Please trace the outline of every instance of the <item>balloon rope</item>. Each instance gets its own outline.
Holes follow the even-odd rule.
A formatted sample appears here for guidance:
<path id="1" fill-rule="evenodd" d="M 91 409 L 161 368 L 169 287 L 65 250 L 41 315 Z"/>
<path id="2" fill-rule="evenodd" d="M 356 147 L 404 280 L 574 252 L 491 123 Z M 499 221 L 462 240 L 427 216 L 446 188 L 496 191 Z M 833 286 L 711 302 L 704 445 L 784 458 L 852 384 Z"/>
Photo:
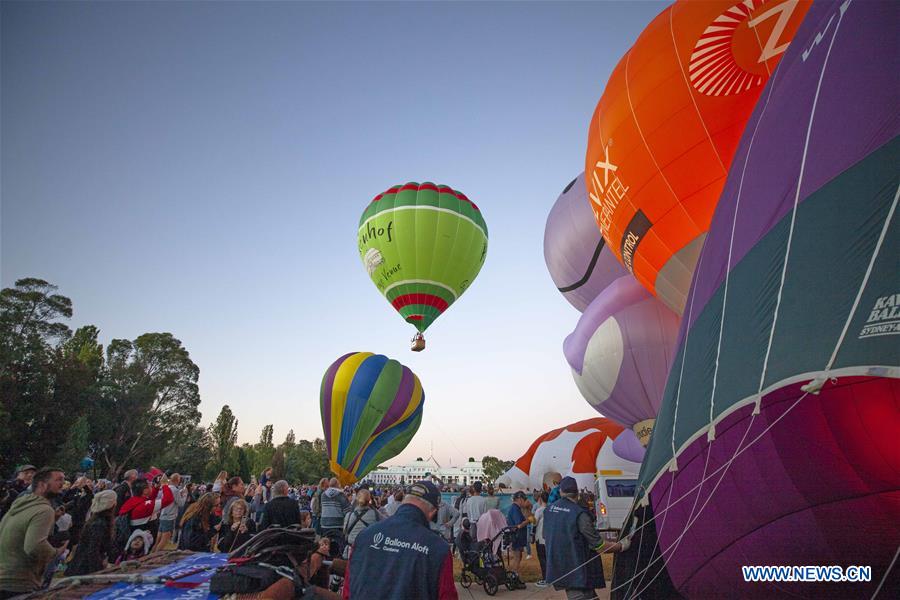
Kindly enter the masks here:
<path id="1" fill-rule="evenodd" d="M 881 590 L 890 573 L 895 565 L 898 559 L 898 555 L 900 555 L 900 547 L 899 545 L 892 560 L 873 595 L 872 594 L 871 600 L 874 600 Z"/>
<path id="2" fill-rule="evenodd" d="M 553 581 L 547 583 L 547 588 L 554 585 L 569 575 L 582 568 L 602 555 L 599 553 L 594 553 L 592 557 L 588 558 L 588 559 L 571 570 Z M 542 589 L 539 589 L 525 596 L 526 599 L 532 597 L 536 594 L 541 593 Z"/>

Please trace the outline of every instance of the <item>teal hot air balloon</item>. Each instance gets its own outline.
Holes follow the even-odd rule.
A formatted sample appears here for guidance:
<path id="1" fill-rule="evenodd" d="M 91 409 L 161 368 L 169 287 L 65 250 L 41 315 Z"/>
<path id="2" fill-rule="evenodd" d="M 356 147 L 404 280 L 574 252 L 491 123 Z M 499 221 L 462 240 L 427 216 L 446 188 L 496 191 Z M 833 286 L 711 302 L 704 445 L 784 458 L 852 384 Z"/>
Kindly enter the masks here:
<path id="1" fill-rule="evenodd" d="M 419 378 L 407 367 L 395 360 L 368 352 L 357 352 L 344 355 L 331 364 L 323 378 L 320 395 L 320 408 L 330 467 L 343 485 L 352 484 L 383 462 L 397 455 L 408 445 L 421 423 L 424 401 L 424 394 Z"/>

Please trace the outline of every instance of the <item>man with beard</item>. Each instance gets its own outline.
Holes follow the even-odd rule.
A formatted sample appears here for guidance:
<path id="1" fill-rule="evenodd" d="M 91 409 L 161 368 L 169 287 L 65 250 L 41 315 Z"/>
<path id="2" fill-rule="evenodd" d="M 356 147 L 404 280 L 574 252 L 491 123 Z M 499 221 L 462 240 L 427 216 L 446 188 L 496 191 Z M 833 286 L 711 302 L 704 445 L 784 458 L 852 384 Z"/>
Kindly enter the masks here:
<path id="1" fill-rule="evenodd" d="M 50 501 L 61 493 L 65 481 L 63 470 L 45 466 L 36 472 L 32 481 L 32 494 L 20 496 L 12 505 L 0 524 L 0 600 L 35 591 L 41 587 L 44 573 L 50 561 L 65 551 L 67 543 L 55 549 L 47 539 L 54 529 L 55 513 Z"/>

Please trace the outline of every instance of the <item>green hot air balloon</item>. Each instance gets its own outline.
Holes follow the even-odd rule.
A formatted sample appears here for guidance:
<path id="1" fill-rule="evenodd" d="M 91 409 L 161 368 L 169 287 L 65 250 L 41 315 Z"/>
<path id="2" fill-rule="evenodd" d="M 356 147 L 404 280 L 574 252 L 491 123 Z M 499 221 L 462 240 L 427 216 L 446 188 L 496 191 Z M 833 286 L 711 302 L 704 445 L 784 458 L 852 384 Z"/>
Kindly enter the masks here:
<path id="1" fill-rule="evenodd" d="M 447 186 L 427 182 L 398 185 L 375 197 L 361 216 L 358 234 L 358 248 L 365 268 L 378 289 L 406 321 L 418 329 L 412 348 L 415 352 L 424 349 L 423 332 L 467 289 L 479 272 L 486 257 L 488 238 L 487 226 L 478 207 L 463 194 Z"/>

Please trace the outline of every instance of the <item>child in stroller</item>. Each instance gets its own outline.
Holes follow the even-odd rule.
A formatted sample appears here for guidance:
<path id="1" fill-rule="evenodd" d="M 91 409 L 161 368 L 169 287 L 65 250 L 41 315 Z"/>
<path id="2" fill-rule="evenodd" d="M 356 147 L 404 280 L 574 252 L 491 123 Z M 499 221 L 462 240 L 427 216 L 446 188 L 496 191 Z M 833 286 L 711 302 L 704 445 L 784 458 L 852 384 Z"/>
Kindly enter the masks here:
<path id="1" fill-rule="evenodd" d="M 503 547 L 507 546 L 513 528 L 506 528 L 502 530 L 492 539 L 475 543 L 469 533 L 468 519 L 465 519 L 460 533 L 456 542 L 462 563 L 462 570 L 460 574 L 460 584 L 465 588 L 469 588 L 473 582 L 477 585 L 482 585 L 486 593 L 491 597 L 496 594 L 501 584 L 506 586 L 508 590 L 518 589 L 524 587 L 516 573 L 506 570 L 501 550 L 493 551 L 494 542 L 500 537 L 504 538 Z"/>

